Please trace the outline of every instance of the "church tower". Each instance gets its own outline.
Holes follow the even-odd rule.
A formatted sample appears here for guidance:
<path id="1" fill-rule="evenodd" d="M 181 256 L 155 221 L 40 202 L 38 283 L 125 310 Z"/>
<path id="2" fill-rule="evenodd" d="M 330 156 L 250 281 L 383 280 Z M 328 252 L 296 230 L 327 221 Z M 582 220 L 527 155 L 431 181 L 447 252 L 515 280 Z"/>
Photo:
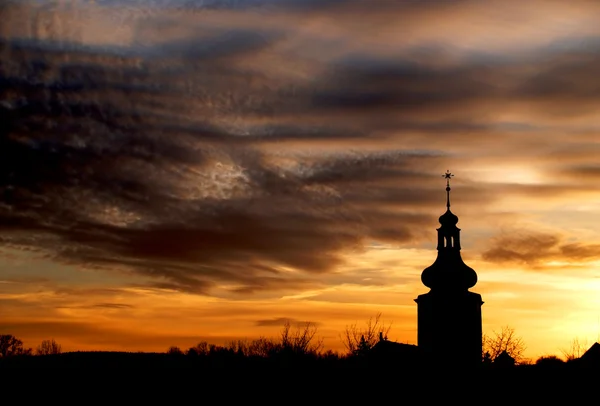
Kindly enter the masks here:
<path id="1" fill-rule="evenodd" d="M 482 338 L 482 324 L 481 307 L 483 303 L 481 295 L 468 291 L 477 283 L 477 273 L 464 263 L 461 257 L 460 230 L 457 226 L 458 217 L 450 211 L 450 180 L 453 175 L 448 171 L 443 175 L 446 180 L 447 210 L 439 219 L 440 226 L 437 230 L 437 257 L 433 264 L 422 271 L 421 279 L 424 285 L 430 288 L 429 292 L 418 296 L 415 300 L 418 308 L 418 347 L 425 355 L 430 356 L 433 360 L 474 365 L 481 364 Z"/>

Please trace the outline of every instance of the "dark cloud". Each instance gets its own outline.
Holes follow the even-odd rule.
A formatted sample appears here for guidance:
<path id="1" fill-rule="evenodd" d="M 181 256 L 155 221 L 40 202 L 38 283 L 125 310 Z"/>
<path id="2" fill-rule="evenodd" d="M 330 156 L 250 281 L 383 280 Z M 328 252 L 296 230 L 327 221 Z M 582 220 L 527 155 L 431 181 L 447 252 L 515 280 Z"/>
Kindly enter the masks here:
<path id="1" fill-rule="evenodd" d="M 261 327 L 283 326 L 287 324 L 291 326 L 303 327 L 310 323 L 318 327 L 319 323 L 310 322 L 306 321 L 300 321 L 293 318 L 289 318 L 281 317 L 279 318 L 268 319 L 260 320 L 256 321 L 255 325 Z"/>
<path id="2" fill-rule="evenodd" d="M 592 102 L 597 102 L 600 91 L 600 81 L 594 73 L 600 66 L 600 56 L 598 52 L 600 48 L 600 40 L 595 37 L 595 43 L 591 49 L 556 55 L 547 56 L 539 62 L 548 62 L 547 67 L 528 79 L 518 90 L 522 97 L 528 99 L 539 100 L 545 103 L 551 104 L 558 101 L 562 109 L 570 115 L 572 114 L 571 110 L 564 110 L 575 101 L 587 103 Z"/>
<path id="3" fill-rule="evenodd" d="M 561 176 L 564 178 L 571 180 L 585 180 L 592 181 L 596 182 L 600 177 L 600 165 L 589 163 L 591 164 L 568 166 L 569 167 L 557 168 L 555 171 L 555 175 Z"/>
<path id="4" fill-rule="evenodd" d="M 183 40 L 175 40 L 161 43 L 159 48 L 155 46 L 144 50 L 143 55 L 150 58 L 149 62 L 163 63 L 167 60 L 171 62 L 182 61 L 189 63 L 196 64 L 200 67 L 208 65 L 212 68 L 218 66 L 223 69 L 227 69 L 227 63 L 237 64 L 236 58 L 240 58 L 255 53 L 263 51 L 274 45 L 282 33 L 266 31 L 233 29 L 225 26 L 222 30 L 206 31 L 187 32 L 190 37 Z M 146 38 L 150 35 L 156 35 L 156 22 L 152 19 L 137 26 L 137 34 L 141 37 Z M 175 26 L 178 21 L 162 21 L 166 26 Z"/>
<path id="5" fill-rule="evenodd" d="M 313 98 L 313 105 L 318 109 L 339 109 L 369 114 L 372 110 L 393 109 L 399 114 L 426 108 L 434 109 L 439 106 L 455 103 L 463 104 L 486 95 L 490 97 L 498 93 L 497 87 L 482 68 L 475 66 L 464 66 L 441 69 L 417 63 L 384 61 L 380 62 L 364 56 L 353 60 L 348 60 L 332 69 L 332 76 L 324 78 L 323 83 Z M 488 81 L 482 81 L 488 76 Z"/>
<path id="6" fill-rule="evenodd" d="M 489 248 L 482 253 L 482 258 L 487 261 L 498 263 L 518 263 L 525 264 L 534 268 L 542 267 L 546 263 L 553 260 L 564 261 L 589 261 L 594 260 L 600 257 L 600 244 L 582 243 L 572 243 L 564 242 L 561 235 L 557 235 L 539 232 L 527 231 L 515 231 L 492 239 Z"/>
<path id="7" fill-rule="evenodd" d="M 143 6 L 148 6 L 160 8 L 181 8 L 186 10 L 205 9 L 246 10 L 250 9 L 269 10 L 287 11 L 285 12 L 304 11 L 322 12 L 328 10 L 333 11 L 337 11 L 341 9 L 349 8 L 353 11 L 358 11 L 370 8 L 371 4 L 366 0 L 183 0 L 175 2 L 171 0 L 149 0 L 142 3 Z M 397 9 L 409 9 L 426 8 L 445 5 L 449 1 L 437 0 L 432 0 L 425 2 L 414 0 L 405 0 L 391 7 Z M 138 6 L 141 2 L 138 0 L 96 0 L 99 5 L 123 5 Z M 465 0 L 451 0 L 452 5 L 458 5 L 465 2 Z"/>
<path id="8" fill-rule="evenodd" d="M 596 258 L 600 257 L 600 244 L 571 243 L 567 244 L 563 244 L 559 247 L 561 255 L 566 258 L 573 260 L 579 260 L 583 261 L 596 259 Z"/>
<path id="9" fill-rule="evenodd" d="M 43 284 L 51 281 L 50 280 L 49 278 L 41 277 L 20 277 L 18 278 L 10 277 L 8 278 L 3 278 L 0 282 L 0 283 L 15 284 L 22 284 L 26 285 L 35 284 Z M 6 254 L 2 254 L 3 258 Z"/>
<path id="10" fill-rule="evenodd" d="M 597 108 L 599 81 L 595 73 L 600 62 L 597 46 L 591 49 L 580 49 L 567 53 L 545 51 L 526 57 L 507 58 L 501 62 L 486 58 L 466 58 L 462 63 L 445 66 L 434 66 L 427 62 L 392 60 L 380 60 L 364 55 L 338 62 L 331 70 L 331 75 L 323 77 L 308 103 L 315 115 L 324 112 L 349 115 L 353 117 L 377 118 L 368 121 L 375 129 L 392 126 L 399 131 L 420 131 L 430 137 L 435 133 L 458 133 L 462 131 L 490 133 L 494 128 L 489 122 L 472 120 L 468 115 L 477 112 L 481 118 L 492 117 L 513 101 L 527 104 L 537 116 L 553 117 L 557 115 L 573 117 L 588 114 Z M 438 119 L 436 115 L 444 117 L 451 113 L 451 119 Z"/>
<path id="11" fill-rule="evenodd" d="M 124 292 L 120 289 L 110 288 L 73 288 L 61 286 L 52 290 L 53 294 L 59 297 L 69 298 L 70 297 L 91 297 L 95 295 L 108 296 L 114 296 L 123 295 Z"/>
<path id="12" fill-rule="evenodd" d="M 129 309 L 135 307 L 133 306 L 128 304 L 118 303 L 98 303 L 91 306 L 97 308 L 120 309 Z"/>
<path id="13" fill-rule="evenodd" d="M 89 91 L 88 83 L 105 82 L 104 91 L 119 88 L 104 78 L 99 64 L 95 71 L 78 68 L 84 76 L 64 75 L 55 83 L 35 84 L 37 79 L 25 80 L 5 73 L 6 92 L 2 116 L 9 125 L 2 138 L 3 208 L 0 217 L 5 230 L 11 232 L 5 239 L 8 244 L 45 248 L 56 259 L 104 268 L 131 268 L 156 280 L 155 287 L 205 293 L 219 281 L 238 284 L 234 291 L 242 293 L 313 286 L 315 282 L 303 277 L 287 278 L 276 266 L 286 266 L 314 274 L 328 271 L 341 261 L 342 252 L 358 248 L 365 237 L 408 242 L 413 235 L 410 228 L 428 220 L 426 216 L 387 214 L 365 201 L 352 202 L 353 190 L 362 183 L 400 176 L 423 180 L 427 178 L 409 169 L 409 162 L 426 161 L 433 156 L 410 152 L 390 152 L 375 154 L 334 155 L 300 168 L 285 168 L 271 164 L 268 155 L 246 144 L 237 147 L 219 140 L 213 143 L 199 143 L 196 134 L 170 125 L 162 135 L 145 132 L 143 123 L 149 118 L 123 108 L 124 99 L 107 99 L 105 104 L 71 105 L 66 101 Z M 227 178 L 228 173 L 206 175 L 210 170 L 218 171 L 227 164 L 239 172 L 236 179 Z M 9 98 L 12 93 L 29 95 L 25 103 L 15 107 Z M 221 196 L 212 191 L 220 182 L 226 190 Z M 410 195 L 417 192 L 405 191 L 404 200 L 411 201 Z M 154 127 L 165 120 L 154 117 Z M 266 272 L 264 263 L 275 264 Z M 127 114 L 137 115 L 123 123 Z M 21 63 L 28 67 L 26 56 Z M 130 100 L 138 97 L 129 92 Z"/>
<path id="14" fill-rule="evenodd" d="M 94 304 L 85 306 L 57 306 L 57 308 L 66 308 L 89 309 L 114 309 L 118 310 L 127 309 L 131 309 L 135 307 L 133 306 L 128 304 L 118 303 L 98 303 Z"/>
<path id="15" fill-rule="evenodd" d="M 520 144 L 510 133 L 533 130 L 527 123 L 494 123 L 493 116 L 512 100 L 531 102 L 530 109 L 543 116 L 549 103 L 578 99 L 589 108 L 595 106 L 598 56 L 594 50 L 502 58 L 471 54 L 448 65 L 416 56 L 444 47 L 419 44 L 403 57 L 384 58 L 363 51 L 306 63 L 309 67 L 292 80 L 291 68 L 276 74 L 277 63 L 302 64 L 302 56 L 288 57 L 290 31 L 269 26 L 220 27 L 183 23 L 176 29 L 167 12 L 137 23 L 133 38 L 147 38 L 142 45 L 93 47 L 52 39 L 0 40 L 0 92 L 0 207 L 1 243 L 7 246 L 44 250 L 50 258 L 105 269 L 127 269 L 149 278 L 152 287 L 207 294 L 220 284 L 239 294 L 302 289 L 319 286 L 318 277 L 344 262 L 344 254 L 362 250 L 366 240 L 410 245 L 428 236 L 445 199 L 438 172 L 449 164 L 468 162 L 469 147 L 488 157 L 519 145 L 511 160 L 528 154 L 549 140 L 532 134 L 530 143 Z M 499 242 L 483 255 L 487 260 L 532 262 L 536 251 L 576 257 L 590 247 L 571 246 L 540 236 Z M 500 193 L 523 194 L 545 198 L 574 190 L 562 185 L 501 185 L 493 188 L 466 182 L 454 202 L 475 208 L 490 202 Z M 341 11 L 342 1 L 306 2 L 287 2 L 312 12 Z M 389 10 L 432 10 L 432 2 L 400 2 Z M 301 154 L 300 147 L 332 144 L 336 147 Z M 365 8 L 368 2 L 343 2 L 354 11 Z M 163 28 L 176 30 L 159 40 Z"/>

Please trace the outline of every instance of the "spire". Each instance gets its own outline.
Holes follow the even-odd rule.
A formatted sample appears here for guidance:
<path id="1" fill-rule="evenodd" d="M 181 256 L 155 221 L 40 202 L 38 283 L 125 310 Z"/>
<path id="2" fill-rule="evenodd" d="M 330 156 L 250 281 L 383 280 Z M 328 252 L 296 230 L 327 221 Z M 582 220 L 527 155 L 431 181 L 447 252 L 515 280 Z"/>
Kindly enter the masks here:
<path id="1" fill-rule="evenodd" d="M 450 189 L 451 191 L 450 184 L 450 180 L 454 175 L 447 170 L 445 174 L 441 176 L 443 176 L 446 179 L 447 183 L 446 187 L 447 197 L 447 201 L 446 206 L 449 211 L 450 207 Z"/>
<path id="2" fill-rule="evenodd" d="M 450 190 L 451 192 L 450 184 L 450 180 L 454 175 L 448 169 L 445 174 L 441 175 L 446 179 L 446 189 L 447 199 L 446 204 L 447 210 L 439 219 L 440 224 L 443 226 L 451 227 L 456 225 L 458 221 L 458 217 L 451 212 L 450 207 Z"/>

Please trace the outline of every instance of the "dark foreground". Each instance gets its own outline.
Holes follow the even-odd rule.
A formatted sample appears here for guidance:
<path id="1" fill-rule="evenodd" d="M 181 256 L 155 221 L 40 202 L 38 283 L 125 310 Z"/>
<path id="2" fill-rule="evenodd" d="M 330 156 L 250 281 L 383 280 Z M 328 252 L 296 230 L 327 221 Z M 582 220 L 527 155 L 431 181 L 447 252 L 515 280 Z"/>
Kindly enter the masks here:
<path id="1" fill-rule="evenodd" d="M 30 400 L 43 399 L 44 403 L 58 401 L 65 403 L 103 404 L 142 403 L 175 405 L 185 403 L 210 404 L 314 404 L 349 405 L 365 403 L 369 406 L 422 402 L 426 404 L 445 403 L 490 404 L 505 402 L 520 404 L 534 402 L 580 404 L 576 399 L 592 396 L 597 400 L 600 374 L 600 366 L 575 362 L 559 362 L 542 365 L 500 366 L 488 365 L 471 368 L 403 363 L 397 359 L 340 358 L 322 359 L 283 357 L 272 359 L 229 356 L 223 358 L 152 353 L 74 352 L 57 355 L 37 356 L 21 356 L 0 358 L 0 376 L 17 378 L 17 385 L 3 381 L 3 393 L 19 392 Z M 14 389 L 24 383 L 28 389 Z"/>
<path id="2" fill-rule="evenodd" d="M 425 374 L 430 377 L 445 376 L 449 378 L 460 370 L 461 374 L 475 376 L 493 375 L 519 378 L 559 376 L 594 375 L 600 376 L 600 363 L 584 363 L 577 360 L 569 362 L 547 362 L 542 364 L 509 366 L 505 365 L 483 364 L 469 368 L 458 365 L 443 365 L 413 361 L 405 362 L 398 358 L 340 357 L 323 358 L 284 356 L 270 358 L 229 355 L 225 356 L 201 356 L 177 355 L 162 353 L 97 352 L 72 352 L 55 355 L 35 356 L 17 356 L 0 358 L 0 372 L 23 370 L 66 370 L 70 369 L 99 370 L 118 372 L 128 369 L 147 370 L 145 371 L 171 369 L 202 372 L 236 371 L 273 372 L 280 373 L 294 371 L 313 371 L 338 375 L 357 374 L 365 378 L 371 376 L 405 376 Z"/>

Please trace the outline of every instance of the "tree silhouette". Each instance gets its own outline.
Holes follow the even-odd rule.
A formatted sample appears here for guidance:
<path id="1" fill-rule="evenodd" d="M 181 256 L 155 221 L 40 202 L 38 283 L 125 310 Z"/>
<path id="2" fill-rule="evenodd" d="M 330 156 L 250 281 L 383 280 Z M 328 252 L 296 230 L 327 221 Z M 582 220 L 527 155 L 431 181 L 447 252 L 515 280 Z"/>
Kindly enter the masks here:
<path id="1" fill-rule="evenodd" d="M 271 338 L 260 337 L 251 341 L 245 340 L 235 340 L 230 342 L 228 346 L 229 349 L 239 355 L 242 355 L 250 357 L 261 357 L 266 358 L 277 353 L 281 350 L 282 345 Z"/>
<path id="2" fill-rule="evenodd" d="M 244 357 L 250 357 L 267 358 L 276 357 L 280 355 L 304 355 L 319 356 L 323 348 L 323 339 L 316 336 L 317 328 L 314 323 L 310 322 L 297 325 L 295 330 L 288 321 L 283 327 L 279 338 L 269 338 L 261 337 L 250 341 L 246 339 L 234 340 L 225 345 L 217 345 L 202 341 L 195 346 L 189 348 L 185 353 L 188 357 L 194 357 L 203 356 L 208 357 L 224 355 L 234 355 L 239 358 Z M 166 353 L 176 355 L 184 353 L 178 347 L 172 346 Z M 335 353 L 329 352 L 329 358 L 335 358 Z"/>
<path id="3" fill-rule="evenodd" d="M 566 361 L 571 361 L 579 358 L 586 352 L 589 347 L 587 340 L 579 340 L 579 338 L 574 338 L 570 343 L 568 348 L 560 350 Z"/>
<path id="4" fill-rule="evenodd" d="M 537 359 L 535 363 L 536 365 L 546 367 L 551 367 L 558 366 L 565 363 L 564 362 L 564 361 L 558 357 L 554 355 L 545 355 L 547 356 L 542 356 Z"/>
<path id="5" fill-rule="evenodd" d="M 273 354 L 277 351 L 279 344 L 272 339 L 263 337 L 261 337 L 252 341 L 248 346 L 247 352 L 248 351 L 247 355 L 252 356 L 267 357 Z"/>
<path id="6" fill-rule="evenodd" d="M 196 357 L 200 355 L 196 348 L 194 347 L 190 347 L 185 353 L 185 355 L 192 357 Z"/>
<path id="7" fill-rule="evenodd" d="M 355 324 L 346 327 L 344 332 L 341 337 L 342 342 L 349 355 L 354 355 L 363 354 L 369 351 L 380 339 L 380 335 L 383 339 L 387 339 L 387 336 L 391 328 L 391 325 L 386 326 L 384 322 L 381 321 L 381 313 L 379 313 L 375 316 L 368 319 L 364 327 L 359 327 Z"/>
<path id="8" fill-rule="evenodd" d="M 183 351 L 178 347 L 176 346 L 172 346 L 168 348 L 167 354 L 172 355 L 183 355 Z"/>
<path id="9" fill-rule="evenodd" d="M 31 355 L 33 349 L 29 348 L 27 349 L 23 347 L 23 342 L 12 335 L 0 335 L 0 358 L 19 355 Z"/>
<path id="10" fill-rule="evenodd" d="M 503 326 L 500 332 L 493 331 L 493 336 L 483 335 L 482 340 L 483 354 L 489 354 L 489 358 L 493 362 L 504 352 L 514 359 L 516 364 L 524 363 L 525 359 L 523 355 L 526 348 L 526 346 L 522 338 L 515 335 L 514 329 L 508 326 Z"/>
<path id="11" fill-rule="evenodd" d="M 61 345 L 57 343 L 54 339 L 50 339 L 52 340 L 43 340 L 40 345 L 36 348 L 36 355 L 47 355 L 58 354 L 62 353 L 62 349 Z"/>
<path id="12" fill-rule="evenodd" d="M 191 355 L 199 355 L 204 356 L 208 355 L 209 351 L 209 343 L 205 341 L 201 341 L 195 346 L 188 349 L 188 354 Z"/>
<path id="13" fill-rule="evenodd" d="M 280 337 L 281 337 L 281 346 L 283 351 L 290 351 L 296 354 L 303 355 L 313 354 L 315 355 L 319 353 L 323 347 L 323 343 L 322 339 L 317 339 L 316 336 L 317 328 L 315 324 L 310 322 L 305 323 L 302 327 L 298 327 L 296 330 L 292 331 L 290 322 L 286 322 L 283 327 Z"/>

